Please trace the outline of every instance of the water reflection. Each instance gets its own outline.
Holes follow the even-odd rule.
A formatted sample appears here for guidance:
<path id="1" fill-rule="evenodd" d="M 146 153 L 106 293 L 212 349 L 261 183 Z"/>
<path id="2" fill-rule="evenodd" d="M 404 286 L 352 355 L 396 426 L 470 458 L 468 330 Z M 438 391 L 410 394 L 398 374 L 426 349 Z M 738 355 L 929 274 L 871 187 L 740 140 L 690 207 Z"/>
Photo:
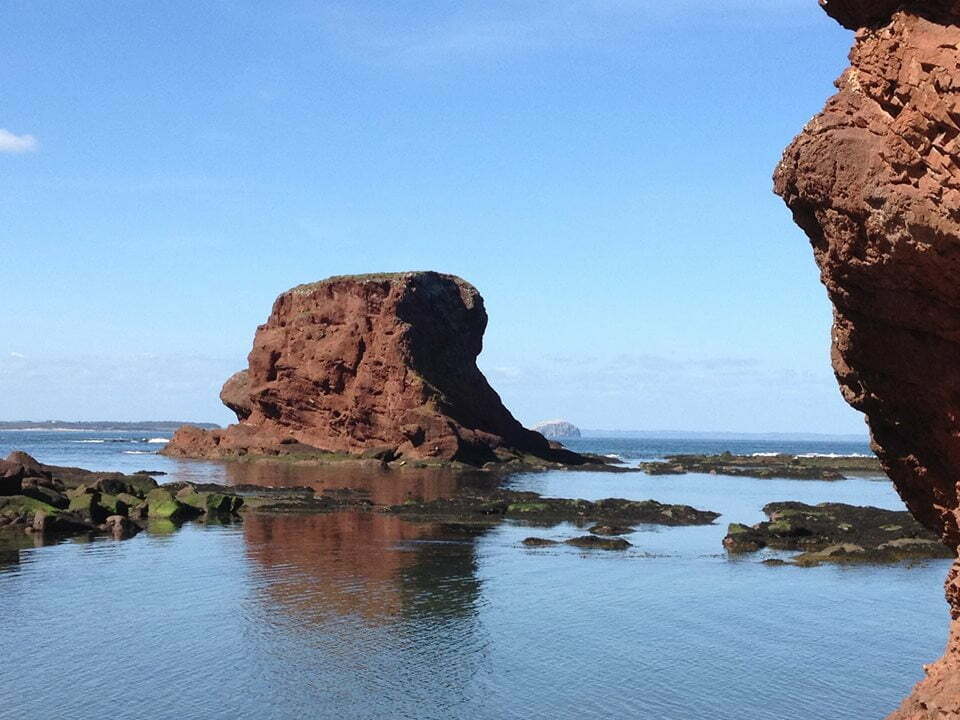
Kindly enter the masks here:
<path id="1" fill-rule="evenodd" d="M 476 578 L 475 539 L 485 533 L 485 528 L 430 523 L 415 524 L 381 513 L 351 511 L 309 516 L 249 515 L 243 524 L 247 555 L 258 568 L 268 606 L 295 614 L 302 621 L 321 621 L 331 613 L 360 616 L 370 624 L 387 624 L 399 617 L 469 615 L 481 588 Z"/>
<path id="2" fill-rule="evenodd" d="M 378 463 L 346 463 L 330 465 L 302 465 L 279 461 L 222 463 L 223 483 L 229 485 L 257 485 L 273 487 L 311 487 L 318 493 L 346 489 L 366 493 L 375 505 L 397 505 L 411 498 L 428 501 L 450 496 L 464 489 L 491 489 L 499 484 L 498 476 L 478 471 L 457 471 L 446 468 L 383 467 Z"/>

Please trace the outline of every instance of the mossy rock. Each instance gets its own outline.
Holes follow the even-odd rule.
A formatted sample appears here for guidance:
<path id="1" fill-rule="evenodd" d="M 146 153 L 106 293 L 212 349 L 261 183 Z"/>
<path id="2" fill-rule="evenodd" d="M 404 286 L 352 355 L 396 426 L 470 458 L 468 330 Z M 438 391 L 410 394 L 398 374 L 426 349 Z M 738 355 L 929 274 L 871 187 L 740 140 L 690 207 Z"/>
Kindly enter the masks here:
<path id="1" fill-rule="evenodd" d="M 127 476 L 125 480 L 132 490 L 131 494 L 144 497 L 152 491 L 158 488 L 158 483 L 152 477 L 145 475 L 134 475 L 132 476 Z"/>
<path id="2" fill-rule="evenodd" d="M 166 518 L 149 518 L 147 522 L 147 531 L 152 535 L 169 535 L 173 534 L 179 529 L 179 525 L 171 520 Z"/>
<path id="3" fill-rule="evenodd" d="M 58 511 L 55 507 L 37 499 L 21 495 L 0 496 L 0 516 L 11 517 L 16 517 L 22 515 L 34 515 L 38 512 L 43 512 L 49 515 L 56 515 Z"/>
<path id="4" fill-rule="evenodd" d="M 95 524 L 103 523 L 109 515 L 117 513 L 109 512 L 100 503 L 100 493 L 82 493 L 71 498 L 67 509 L 71 512 L 76 513 L 81 517 Z"/>
<path id="5" fill-rule="evenodd" d="M 67 496 L 50 488 L 41 486 L 22 487 L 21 495 L 35 499 L 48 504 L 58 509 L 66 509 L 69 504 L 69 500 Z"/>
<path id="6" fill-rule="evenodd" d="M 227 515 L 237 513 L 243 504 L 243 498 L 235 495 L 220 493 L 197 492 L 192 490 L 188 492 L 181 491 L 177 495 L 176 500 L 190 506 L 203 513 L 219 515 Z"/>
<path id="7" fill-rule="evenodd" d="M 157 488 L 149 492 L 145 499 L 148 506 L 147 517 L 153 519 L 166 519 L 174 522 L 196 517 L 201 511 L 174 498 L 170 492 L 161 488 Z"/>
<path id="8" fill-rule="evenodd" d="M 117 500 L 126 504 L 130 508 L 135 507 L 143 503 L 144 499 L 128 493 L 121 493 L 116 496 Z"/>
<path id="9" fill-rule="evenodd" d="M 772 535 L 786 537 L 797 537 L 809 535 L 811 534 L 809 530 L 791 519 L 782 519 L 782 518 L 768 524 L 767 531 Z"/>
<path id="10" fill-rule="evenodd" d="M 138 499 L 134 498 L 135 502 L 131 503 L 123 499 L 119 495 L 101 494 L 99 500 L 99 504 L 107 511 L 109 515 L 117 515 L 126 516 L 131 506 L 142 502 Z M 124 494 L 128 497 L 134 497 L 127 494 Z"/>
<path id="11" fill-rule="evenodd" d="M 547 511 L 550 508 L 549 504 L 543 503 L 512 503 L 507 508 L 507 514 L 517 514 L 538 513 Z"/>

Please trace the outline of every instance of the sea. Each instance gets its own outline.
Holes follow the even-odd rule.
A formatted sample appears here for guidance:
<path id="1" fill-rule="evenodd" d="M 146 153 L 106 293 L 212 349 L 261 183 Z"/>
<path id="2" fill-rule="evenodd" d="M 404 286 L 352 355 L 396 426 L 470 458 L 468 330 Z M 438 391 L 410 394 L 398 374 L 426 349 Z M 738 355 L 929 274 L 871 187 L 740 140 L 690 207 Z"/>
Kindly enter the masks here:
<path id="1" fill-rule="evenodd" d="M 899 509 L 904 506 L 885 477 L 858 477 L 836 482 L 739 478 L 699 474 L 675 476 L 554 471 L 516 474 L 507 485 L 556 497 L 653 499 L 722 512 L 715 525 L 695 527 L 638 526 L 625 553 L 562 546 L 528 550 L 520 542 L 530 535 L 560 539 L 584 533 L 574 526 L 537 527 L 507 521 L 489 529 L 406 521 L 394 516 L 350 511 L 308 516 L 252 516 L 227 524 L 187 523 L 174 532 L 144 532 L 130 540 L 71 540 L 49 545 L 23 541 L 0 550 L 0 718 L 297 719 L 601 719 L 872 720 L 891 712 L 922 676 L 921 666 L 942 653 L 949 623 L 942 587 L 950 561 L 935 560 L 878 566 L 772 567 L 761 562 L 775 552 L 728 556 L 721 544 L 728 522 L 760 522 L 763 505 L 771 501 L 840 502 Z M 175 460 L 156 454 L 169 436 L 124 432 L 0 431 L 0 457 L 18 448 L 46 463 L 106 470 L 163 472 L 159 480 L 280 483 L 369 489 L 379 502 L 455 493 L 464 481 L 452 475 L 345 471 L 248 470 L 249 464 Z M 620 456 L 627 464 L 675 453 L 869 454 L 865 441 L 590 437 L 566 443 L 577 450 Z"/>

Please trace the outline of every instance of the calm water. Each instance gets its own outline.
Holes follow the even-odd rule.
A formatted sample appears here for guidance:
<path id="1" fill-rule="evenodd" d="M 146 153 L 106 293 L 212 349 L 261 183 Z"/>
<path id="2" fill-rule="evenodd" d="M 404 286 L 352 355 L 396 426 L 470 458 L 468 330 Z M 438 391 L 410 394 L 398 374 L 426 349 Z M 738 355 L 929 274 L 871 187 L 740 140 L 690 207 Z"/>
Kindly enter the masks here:
<path id="1" fill-rule="evenodd" d="M 759 480 L 700 475 L 658 477 L 556 472 L 515 476 L 512 486 L 560 496 L 653 498 L 717 510 L 724 515 L 716 526 L 693 528 L 642 527 L 628 538 L 636 547 L 624 554 L 583 551 L 571 547 L 525 550 L 518 542 L 528 535 L 562 538 L 583 532 L 569 526 L 534 528 L 508 524 L 485 530 L 412 524 L 384 515 L 347 513 L 307 517 L 252 517 L 228 526 L 187 525 L 173 534 L 6 550 L 0 558 L 0 635 L 13 661 L 0 664 L 0 717 L 86 718 L 102 715 L 124 718 L 624 718 L 880 718 L 896 706 L 929 661 L 942 652 L 947 620 L 941 587 L 948 561 L 870 568 L 764 567 L 758 555 L 732 561 L 720 546 L 727 522 L 761 520 L 760 506 L 773 500 L 838 501 L 900 508 L 899 500 L 885 481 L 860 479 L 838 482 Z M 21 447 L 47 462 L 108 469 L 168 471 L 170 479 L 250 480 L 244 466 L 174 461 L 150 454 L 158 445 L 138 442 L 84 443 L 86 439 L 138 439 L 129 434 L 0 433 L 0 455 Z M 328 476 L 313 480 L 318 487 L 375 485 L 381 499 L 443 494 L 463 482 L 444 475 Z M 579 447 L 636 458 L 692 450 L 680 441 L 586 440 Z M 791 452 L 866 452 L 866 447 L 802 445 Z M 716 449 L 749 452 L 772 451 L 725 441 Z M 281 480 L 310 481 L 299 474 Z"/>

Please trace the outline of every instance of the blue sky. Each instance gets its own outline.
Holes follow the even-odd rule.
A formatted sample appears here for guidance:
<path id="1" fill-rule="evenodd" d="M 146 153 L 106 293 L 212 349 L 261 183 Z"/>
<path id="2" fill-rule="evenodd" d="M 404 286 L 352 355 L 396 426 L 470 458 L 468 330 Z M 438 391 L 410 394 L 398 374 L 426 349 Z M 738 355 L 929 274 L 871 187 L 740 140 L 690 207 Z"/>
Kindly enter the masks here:
<path id="1" fill-rule="evenodd" d="M 254 333 L 279 291 L 333 274 L 429 268 L 461 275 L 481 289 L 491 317 L 480 367 L 524 423 L 561 416 L 590 428 L 838 432 L 863 432 L 862 418 L 843 404 L 828 365 L 830 311 L 807 242 L 771 189 L 770 176 L 782 149 L 831 93 L 853 38 L 809 0 L 670 0 L 489 0 L 470 2 L 171 1 L 163 4 L 6 0 L 0 8 L 5 40 L 0 47 L 0 216 L 4 311 L 0 319 L 0 418 L 229 420 L 215 396 L 224 378 L 243 365 Z"/>

